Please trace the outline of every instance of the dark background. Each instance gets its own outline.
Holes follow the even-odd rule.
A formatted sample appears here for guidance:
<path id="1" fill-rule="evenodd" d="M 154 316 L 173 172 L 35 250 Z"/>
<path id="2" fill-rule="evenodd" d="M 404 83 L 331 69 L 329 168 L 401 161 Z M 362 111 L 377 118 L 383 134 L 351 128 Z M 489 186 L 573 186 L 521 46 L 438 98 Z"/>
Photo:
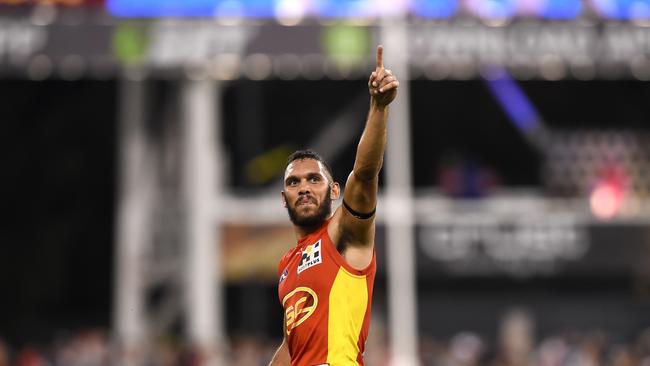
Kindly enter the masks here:
<path id="1" fill-rule="evenodd" d="M 4 101 L 1 140 L 3 163 L 2 176 L 5 217 L 0 234 L 0 334 L 14 344 L 48 340 L 57 330 L 91 326 L 110 327 L 112 297 L 113 257 L 117 168 L 118 81 L 35 81 L 3 80 L 0 84 L 0 97 Z M 457 153 L 477 159 L 496 172 L 503 187 L 541 187 L 542 156 L 534 150 L 508 120 L 482 81 L 413 81 L 411 85 L 414 183 L 420 189 L 438 184 L 439 167 L 446 154 Z M 273 183 L 258 185 L 247 181 L 242 169 L 253 157 L 279 145 L 301 147 L 321 130 L 328 122 L 347 108 L 360 122 L 350 128 L 361 130 L 367 108 L 366 81 L 239 81 L 231 82 L 224 91 L 224 139 L 231 161 L 229 174 L 232 189 L 250 191 Z M 605 300 L 613 302 L 613 308 L 647 318 L 648 296 L 638 291 L 639 277 L 620 275 L 607 278 L 596 272 L 578 277 L 515 280 L 506 277 L 448 280 L 419 280 L 420 292 L 437 294 L 421 297 L 420 311 L 423 324 L 436 324 L 435 330 L 425 325 L 423 331 L 442 332 L 458 330 L 434 315 L 457 309 L 449 319 L 471 313 L 470 305 L 498 309 L 491 299 L 500 298 L 499 304 L 520 300 L 543 310 L 569 304 L 567 312 L 578 311 L 585 304 L 594 303 L 610 310 Z M 633 81 L 529 81 L 520 83 L 550 128 L 647 129 L 649 118 L 650 85 Z M 276 305 L 274 284 L 245 283 L 227 285 L 228 332 L 253 331 L 279 337 L 280 307 Z M 267 304 L 263 324 L 247 323 L 237 316 L 251 291 L 263 291 Z M 331 162 L 339 180 L 348 175 L 354 159 L 355 143 L 342 147 L 341 158 Z M 385 300 L 385 278 L 378 279 L 376 298 L 379 307 Z M 174 88 L 174 82 L 156 83 L 156 88 Z M 601 320 L 606 312 L 596 312 L 588 316 Z M 628 321 L 613 314 L 612 319 L 622 319 L 624 329 Z M 553 328 L 553 319 L 544 322 Z M 149 108 L 156 109 L 155 100 Z"/>
<path id="2" fill-rule="evenodd" d="M 2 294 L 0 305 L 0 333 L 17 342 L 37 340 L 50 336 L 54 330 L 108 323 L 111 303 L 113 235 L 116 181 L 116 82 L 81 81 L 77 82 L 50 81 L 41 83 L 5 79 L 0 85 L 0 97 L 3 101 L 2 142 L 3 207 L 5 215 L 0 241 L 0 287 Z"/>

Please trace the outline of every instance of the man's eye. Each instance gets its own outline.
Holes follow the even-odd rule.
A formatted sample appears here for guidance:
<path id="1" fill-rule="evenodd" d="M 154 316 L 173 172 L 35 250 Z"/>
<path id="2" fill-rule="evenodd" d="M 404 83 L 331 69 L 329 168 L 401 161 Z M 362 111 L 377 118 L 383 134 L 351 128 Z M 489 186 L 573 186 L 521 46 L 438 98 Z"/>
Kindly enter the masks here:
<path id="1" fill-rule="evenodd" d="M 295 185 L 297 184 L 297 180 L 290 180 L 288 183 L 288 185 Z"/>
<path id="2" fill-rule="evenodd" d="M 315 183 L 319 181 L 319 178 L 317 177 L 311 177 L 310 181 L 313 183 Z"/>

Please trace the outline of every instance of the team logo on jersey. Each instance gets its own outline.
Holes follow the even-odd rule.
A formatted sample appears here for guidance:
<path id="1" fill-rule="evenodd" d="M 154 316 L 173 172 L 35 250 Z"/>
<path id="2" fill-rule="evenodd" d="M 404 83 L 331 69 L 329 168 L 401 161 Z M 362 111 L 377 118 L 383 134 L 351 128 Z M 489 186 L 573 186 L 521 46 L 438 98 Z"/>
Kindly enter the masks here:
<path id="1" fill-rule="evenodd" d="M 309 268 L 318 264 L 322 263 L 321 246 L 321 239 L 315 243 L 306 247 L 302 252 L 301 258 L 297 269 L 297 273 L 300 273 L 305 270 Z"/>
<path id="2" fill-rule="evenodd" d="M 287 278 L 288 274 L 288 268 L 285 268 L 281 275 L 280 280 L 279 278 L 279 283 L 281 283 Z"/>
<path id="3" fill-rule="evenodd" d="M 286 334 L 288 335 L 297 327 L 308 319 L 316 310 L 318 303 L 318 297 L 314 291 L 307 287 L 298 287 L 285 296 L 282 303 L 285 310 Z"/>

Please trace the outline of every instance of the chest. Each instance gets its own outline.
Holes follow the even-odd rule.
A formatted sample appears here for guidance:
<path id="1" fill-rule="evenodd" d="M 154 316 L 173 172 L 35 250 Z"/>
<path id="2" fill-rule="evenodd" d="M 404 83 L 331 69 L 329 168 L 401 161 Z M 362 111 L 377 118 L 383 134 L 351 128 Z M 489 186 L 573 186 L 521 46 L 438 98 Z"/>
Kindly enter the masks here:
<path id="1" fill-rule="evenodd" d="M 306 291 L 312 291 L 317 294 L 325 294 L 328 290 L 335 278 L 338 268 L 327 247 L 328 243 L 321 239 L 318 239 L 314 241 L 297 247 L 293 252 L 285 263 L 280 280 L 278 290 L 281 301 L 294 290 L 298 289 L 302 289 Z"/>

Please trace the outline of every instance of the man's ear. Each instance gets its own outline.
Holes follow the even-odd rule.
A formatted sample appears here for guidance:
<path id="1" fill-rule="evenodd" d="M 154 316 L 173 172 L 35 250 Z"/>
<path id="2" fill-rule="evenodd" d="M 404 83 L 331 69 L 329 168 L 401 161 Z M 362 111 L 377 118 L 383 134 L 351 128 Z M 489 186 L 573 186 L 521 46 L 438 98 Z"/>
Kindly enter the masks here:
<path id="1" fill-rule="evenodd" d="M 340 187 L 339 183 L 335 182 L 333 182 L 331 188 L 330 199 L 335 200 L 337 200 L 340 196 L 341 190 L 340 192 Z"/>
<path id="2" fill-rule="evenodd" d="M 283 206 L 284 207 L 286 208 L 287 207 L 287 203 L 285 195 L 285 192 L 283 191 L 281 191 L 281 194 Z"/>

